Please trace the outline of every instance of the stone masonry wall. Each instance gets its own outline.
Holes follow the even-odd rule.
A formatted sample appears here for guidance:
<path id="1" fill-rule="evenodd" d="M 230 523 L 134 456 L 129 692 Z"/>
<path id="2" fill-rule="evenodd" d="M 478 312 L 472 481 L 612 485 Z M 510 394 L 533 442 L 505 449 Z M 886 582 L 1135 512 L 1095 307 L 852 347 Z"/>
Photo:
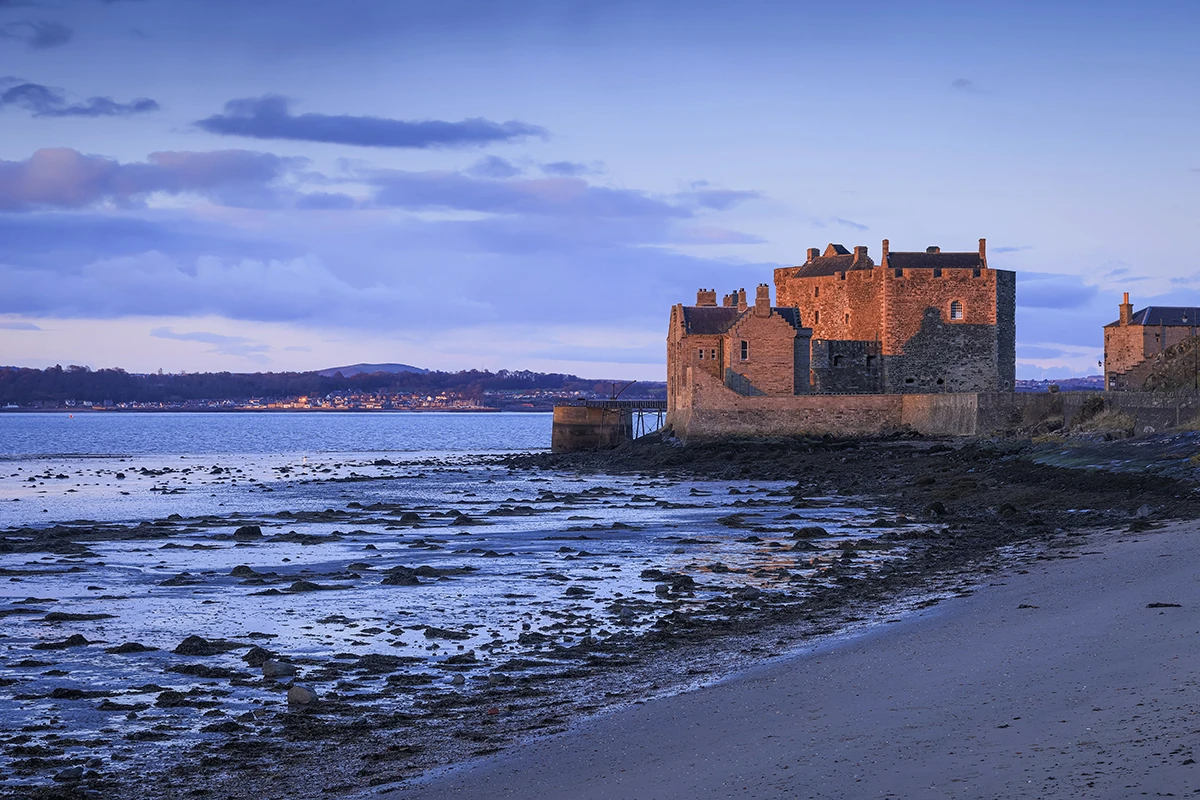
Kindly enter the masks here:
<path id="1" fill-rule="evenodd" d="M 937 308 L 925 308 L 922 327 L 905 344 L 903 355 L 884 355 L 885 391 L 905 393 L 989 392 L 998 390 L 996 326 L 984 324 L 966 324 L 944 321 Z"/>
<path id="2" fill-rule="evenodd" d="M 880 338 L 882 320 L 881 297 L 882 269 L 852 271 L 832 276 L 795 279 L 789 277 L 795 268 L 775 269 L 776 305 L 783 307 L 795 307 L 800 310 L 802 325 L 812 329 L 814 339 L 844 340 L 875 340 Z"/>
<path id="3" fill-rule="evenodd" d="M 883 367 L 878 341 L 846 341 L 813 339 L 811 345 L 811 370 L 813 377 L 814 391 L 828 393 L 882 393 L 884 388 L 883 381 Z"/>
<path id="4" fill-rule="evenodd" d="M 769 396 L 791 396 L 795 394 L 796 330 L 779 315 L 761 316 L 752 313 L 746 315 L 730 328 L 726 336 L 725 365 L 734 372 L 746 378 L 755 389 Z M 741 356 L 741 344 L 744 340 L 748 345 L 748 359 L 743 360 Z"/>

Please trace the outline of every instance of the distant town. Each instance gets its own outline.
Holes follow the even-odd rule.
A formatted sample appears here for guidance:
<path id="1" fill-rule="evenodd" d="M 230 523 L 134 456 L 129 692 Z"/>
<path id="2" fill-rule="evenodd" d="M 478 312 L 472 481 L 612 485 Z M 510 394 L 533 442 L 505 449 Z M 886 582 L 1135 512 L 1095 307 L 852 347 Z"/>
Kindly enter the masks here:
<path id="1" fill-rule="evenodd" d="M 624 399 L 663 399 L 666 383 L 582 379 L 572 375 L 523 371 L 487 371 L 437 372 L 396 364 L 368 364 L 304 373 L 224 373 L 136 374 L 117 369 L 92 370 L 83 366 L 55 367 L 44 370 L 0 366 L 0 410 L 11 412 L 55 410 L 78 411 L 228 411 L 232 412 L 281 411 L 533 412 L 552 410 L 555 404 L 579 400 L 608 399 L 618 394 Z"/>

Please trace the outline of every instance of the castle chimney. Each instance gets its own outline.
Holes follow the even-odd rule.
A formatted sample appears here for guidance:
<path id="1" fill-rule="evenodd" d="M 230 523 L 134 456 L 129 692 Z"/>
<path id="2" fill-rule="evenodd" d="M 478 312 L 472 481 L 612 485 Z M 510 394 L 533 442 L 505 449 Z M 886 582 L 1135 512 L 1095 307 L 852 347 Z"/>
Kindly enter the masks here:
<path id="1" fill-rule="evenodd" d="M 866 261 L 868 248 L 865 246 L 855 246 L 854 251 L 853 265 L 857 266 L 859 264 Z"/>
<path id="2" fill-rule="evenodd" d="M 926 254 L 936 254 L 941 252 L 939 246 L 929 246 L 926 250 Z"/>
<path id="3" fill-rule="evenodd" d="M 696 306 L 716 306 L 716 293 L 715 289 L 700 289 L 697 293 L 697 297 Z"/>
<path id="4" fill-rule="evenodd" d="M 722 306 L 726 307 L 730 307 L 734 306 L 735 296 L 732 294 L 723 295 Z"/>
<path id="5" fill-rule="evenodd" d="M 888 265 L 889 249 L 890 241 L 886 238 L 882 240 L 882 247 L 881 266 L 886 269 Z"/>
<path id="6" fill-rule="evenodd" d="M 738 290 L 737 295 L 737 307 L 739 311 L 744 311 L 748 308 L 746 292 L 744 288 Z"/>
<path id="7" fill-rule="evenodd" d="M 771 314 L 770 291 L 768 284 L 763 283 L 757 286 L 754 310 L 755 316 L 762 317 L 767 317 Z"/>
<path id="8" fill-rule="evenodd" d="M 985 268 L 987 267 L 986 244 L 986 238 L 979 238 L 979 254 L 982 264 Z"/>
<path id="9" fill-rule="evenodd" d="M 807 248 L 807 259 L 806 263 L 812 263 L 814 259 L 818 257 L 819 253 L 819 248 Z"/>
<path id="10" fill-rule="evenodd" d="M 1126 326 L 1130 324 L 1132 319 L 1132 305 L 1129 301 L 1129 292 L 1123 293 L 1123 302 L 1119 306 L 1119 321 L 1121 326 Z"/>

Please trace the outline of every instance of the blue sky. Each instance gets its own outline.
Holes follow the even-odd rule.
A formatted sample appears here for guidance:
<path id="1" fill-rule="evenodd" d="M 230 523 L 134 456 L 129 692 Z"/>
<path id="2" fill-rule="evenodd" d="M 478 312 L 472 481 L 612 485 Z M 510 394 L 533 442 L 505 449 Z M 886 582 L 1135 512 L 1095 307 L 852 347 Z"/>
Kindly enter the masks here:
<path id="1" fill-rule="evenodd" d="M 1113 319 L 1123 290 L 1136 304 L 1200 304 L 1191 250 L 1200 190 L 1197 3 L 754 2 L 313 2 L 298 0 L 0 0 L 0 364 L 80 363 L 139 371 L 309 369 L 360 361 L 398 361 L 434 368 L 524 368 L 661 380 L 668 306 L 704 288 L 752 287 L 827 242 L 900 249 L 971 249 L 986 236 L 991 266 L 1018 270 L 1018 375 L 1032 377 L 1096 373 L 1103 324 Z"/>

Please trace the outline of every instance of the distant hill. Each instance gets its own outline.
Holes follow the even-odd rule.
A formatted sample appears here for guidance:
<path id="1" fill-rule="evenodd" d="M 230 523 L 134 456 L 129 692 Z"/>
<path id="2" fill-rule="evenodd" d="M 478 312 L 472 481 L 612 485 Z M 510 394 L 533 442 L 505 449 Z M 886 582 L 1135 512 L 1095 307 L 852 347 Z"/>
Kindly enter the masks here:
<path id="1" fill-rule="evenodd" d="M 340 372 L 343 377 L 352 377 L 356 375 L 363 374 L 390 373 L 390 374 L 401 373 L 428 374 L 430 370 L 403 364 L 371 364 L 361 363 L 352 365 L 322 370 L 316 373 L 324 377 L 331 377 Z"/>

